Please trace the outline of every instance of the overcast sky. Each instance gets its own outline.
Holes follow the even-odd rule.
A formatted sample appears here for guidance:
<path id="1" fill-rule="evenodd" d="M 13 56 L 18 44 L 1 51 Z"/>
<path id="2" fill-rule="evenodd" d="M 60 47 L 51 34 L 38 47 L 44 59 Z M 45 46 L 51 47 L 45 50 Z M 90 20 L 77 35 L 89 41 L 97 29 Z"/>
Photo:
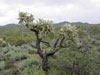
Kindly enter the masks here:
<path id="1" fill-rule="evenodd" d="M 81 21 L 81 22 L 98 23 L 100 23 L 100 0 L 0 0 L 0 25 L 4 25 L 10 23 L 16 23 L 19 21 L 17 20 L 19 11 L 23 11 L 25 12 L 32 13 L 36 19 L 37 20 L 38 18 L 42 18 L 47 19 L 54 21 L 54 23 L 60 22 L 62 21 L 77 22 Z"/>

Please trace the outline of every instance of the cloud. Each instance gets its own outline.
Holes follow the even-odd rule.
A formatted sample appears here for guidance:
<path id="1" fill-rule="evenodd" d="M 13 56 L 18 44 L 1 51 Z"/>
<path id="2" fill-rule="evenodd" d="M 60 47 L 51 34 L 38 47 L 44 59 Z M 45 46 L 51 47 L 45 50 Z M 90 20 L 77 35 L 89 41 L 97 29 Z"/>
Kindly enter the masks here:
<path id="1" fill-rule="evenodd" d="M 72 21 L 70 22 L 75 21 L 73 22 L 78 21 L 93 23 L 99 23 L 100 17 L 99 12 L 100 14 L 100 0 L 76 0 L 78 1 L 74 0 L 41 0 L 43 1 L 39 0 L 16 0 L 18 1 L 14 0 L 0 0 L 0 21 L 1 19 L 0 25 L 3 25 L 9 23 L 14 23 L 12 22 L 16 23 L 19 21 L 17 20 L 19 11 L 22 11 L 32 13 L 36 19 L 37 20 L 38 18 L 42 18 L 51 20 L 55 22 L 68 21 Z"/>

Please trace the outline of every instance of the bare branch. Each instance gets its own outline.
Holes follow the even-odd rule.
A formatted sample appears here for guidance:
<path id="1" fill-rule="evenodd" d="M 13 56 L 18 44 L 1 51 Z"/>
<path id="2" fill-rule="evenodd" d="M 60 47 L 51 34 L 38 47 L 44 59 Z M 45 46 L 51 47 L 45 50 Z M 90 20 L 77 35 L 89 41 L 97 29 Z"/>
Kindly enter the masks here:
<path id="1" fill-rule="evenodd" d="M 45 44 L 49 47 L 50 47 L 50 43 L 42 40 L 40 41 Z"/>
<path id="2" fill-rule="evenodd" d="M 56 50 L 51 51 L 53 52 L 47 53 L 47 56 L 52 56 L 60 49 L 56 49 Z"/>
<path id="3" fill-rule="evenodd" d="M 65 47 L 62 45 L 64 41 L 65 37 L 63 37 L 60 42 L 60 48 L 61 48 Z"/>
<path id="4" fill-rule="evenodd" d="M 47 53 L 47 56 L 53 56 L 59 49 L 56 48 L 59 41 L 59 37 L 55 42 L 53 47 L 53 51 L 49 53 Z"/>
<path id="5" fill-rule="evenodd" d="M 62 45 L 64 41 L 65 37 L 63 37 L 60 42 L 60 45 L 58 49 L 57 46 L 57 45 L 59 41 L 59 38 L 57 39 L 54 45 L 53 50 L 52 52 L 48 53 L 47 52 L 47 56 L 52 56 L 61 48 L 66 48 L 68 46 L 64 46 Z"/>
<path id="6" fill-rule="evenodd" d="M 55 43 L 53 47 L 54 48 L 56 48 L 59 40 L 59 38 L 58 38 Z"/>
<path id="7" fill-rule="evenodd" d="M 36 30 L 35 33 L 37 39 L 36 42 L 37 51 L 41 58 L 42 56 L 43 58 L 43 54 L 41 49 L 40 46 L 41 39 L 39 38 L 39 34 Z"/>
<path id="8" fill-rule="evenodd" d="M 30 43 L 30 44 L 32 47 L 37 49 L 37 47 Z"/>

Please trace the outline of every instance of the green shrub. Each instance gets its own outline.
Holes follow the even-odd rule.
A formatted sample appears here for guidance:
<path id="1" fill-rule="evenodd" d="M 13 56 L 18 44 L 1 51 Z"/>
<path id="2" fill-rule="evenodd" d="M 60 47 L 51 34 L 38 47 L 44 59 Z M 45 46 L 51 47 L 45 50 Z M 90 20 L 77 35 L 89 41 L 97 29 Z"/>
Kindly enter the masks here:
<path id="1" fill-rule="evenodd" d="M 16 46 L 21 46 L 21 45 L 26 43 L 26 41 L 24 40 L 19 40 L 16 42 Z"/>
<path id="2" fill-rule="evenodd" d="M 0 47 L 5 47 L 9 45 L 7 44 L 5 40 L 4 42 L 4 40 L 0 38 Z"/>
<path id="3" fill-rule="evenodd" d="M 34 58 L 30 58 L 25 60 L 20 64 L 21 69 L 27 68 L 27 67 L 35 69 L 39 69 L 38 68 L 40 65 L 41 64 L 39 59 Z"/>
<path id="4" fill-rule="evenodd" d="M 39 69 L 40 70 L 36 70 L 33 75 L 45 75 L 45 72 L 43 70 Z"/>
<path id="5" fill-rule="evenodd" d="M 24 70 L 20 71 L 18 75 L 34 75 L 34 70 L 29 68 L 25 68 Z"/>
<path id="6" fill-rule="evenodd" d="M 14 53 L 14 55 L 13 55 L 8 59 L 17 61 L 29 58 L 31 56 L 27 53 L 23 53 L 25 52 L 21 53 Z"/>
<path id="7" fill-rule="evenodd" d="M 2 61 L 0 63 L 0 70 L 3 70 L 5 67 L 5 63 L 6 62 Z"/>
<path id="8" fill-rule="evenodd" d="M 49 75 L 70 75 L 70 73 L 63 70 L 56 69 L 52 69 L 49 73 Z"/>
<path id="9" fill-rule="evenodd" d="M 37 53 L 37 50 L 33 48 L 28 44 L 25 44 L 20 47 L 24 50 L 28 50 L 26 51 L 30 54 Z"/>
<path id="10" fill-rule="evenodd" d="M 28 54 L 28 50 L 23 49 L 25 48 L 12 46 L 11 47 L 7 47 L 3 48 L 0 49 L 0 60 L 7 60 L 11 61 L 12 60 L 16 60 L 14 61 L 25 59 L 31 56 Z"/>

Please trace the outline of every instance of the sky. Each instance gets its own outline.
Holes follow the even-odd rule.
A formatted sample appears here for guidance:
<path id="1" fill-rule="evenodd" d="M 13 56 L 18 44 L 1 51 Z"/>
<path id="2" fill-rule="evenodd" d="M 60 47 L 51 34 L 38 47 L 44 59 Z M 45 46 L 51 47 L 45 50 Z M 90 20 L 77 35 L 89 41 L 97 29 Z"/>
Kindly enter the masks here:
<path id="1" fill-rule="evenodd" d="M 100 0 L 0 0 L 0 25 L 4 25 L 10 23 L 18 23 L 18 13 L 21 11 L 31 13 L 34 15 L 35 20 L 39 20 L 37 19 L 41 18 L 48 20 L 52 20 L 54 23 L 58 23 L 63 21 L 76 22 L 81 22 L 96 23 L 100 23 Z"/>

